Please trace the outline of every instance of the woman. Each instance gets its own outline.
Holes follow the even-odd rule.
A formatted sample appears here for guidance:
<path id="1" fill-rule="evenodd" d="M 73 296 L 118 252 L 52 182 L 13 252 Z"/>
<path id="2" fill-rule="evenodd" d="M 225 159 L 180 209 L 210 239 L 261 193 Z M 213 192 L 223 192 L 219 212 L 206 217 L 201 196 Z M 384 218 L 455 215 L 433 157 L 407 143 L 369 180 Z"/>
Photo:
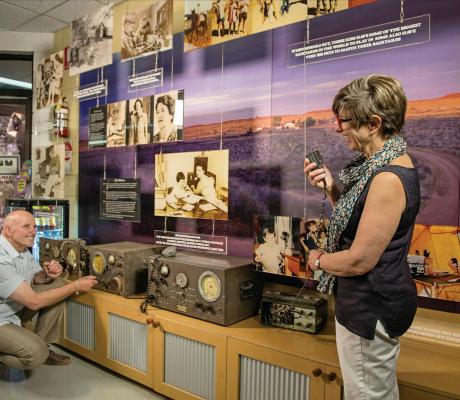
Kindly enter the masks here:
<path id="1" fill-rule="evenodd" d="M 130 116 L 130 127 L 129 144 L 149 144 L 148 120 L 148 116 L 146 112 L 144 112 L 144 108 L 142 99 L 137 98 L 134 103 L 133 109 Z"/>
<path id="2" fill-rule="evenodd" d="M 328 230 L 327 252 L 311 250 L 308 261 L 311 268 L 323 270 L 318 286 L 319 290 L 332 292 L 332 285 L 336 283 L 336 336 L 339 358 L 344 379 L 345 399 L 399 399 L 396 375 L 396 363 L 399 352 L 399 338 L 410 326 L 416 311 L 416 291 L 406 260 L 416 216 L 420 205 L 419 179 L 411 159 L 406 152 L 406 143 L 399 134 L 403 127 L 407 103 L 407 99 L 399 82 L 392 77 L 371 75 L 353 81 L 340 90 L 334 100 L 332 108 L 337 120 L 337 132 L 342 135 L 350 149 L 362 153 L 342 170 L 339 175 L 344 187 L 343 193 L 336 185 L 329 170 L 325 166 L 315 169 L 316 164 L 305 160 L 304 171 L 312 185 L 321 188 L 325 187 L 329 199 L 335 207 Z"/>
<path id="3" fill-rule="evenodd" d="M 159 96 L 156 100 L 155 110 L 156 114 L 155 122 L 156 122 L 155 126 L 156 132 L 154 136 L 154 142 L 162 142 L 177 141 L 177 132 L 174 125 L 175 101 L 171 96 L 166 94 L 166 95 Z"/>

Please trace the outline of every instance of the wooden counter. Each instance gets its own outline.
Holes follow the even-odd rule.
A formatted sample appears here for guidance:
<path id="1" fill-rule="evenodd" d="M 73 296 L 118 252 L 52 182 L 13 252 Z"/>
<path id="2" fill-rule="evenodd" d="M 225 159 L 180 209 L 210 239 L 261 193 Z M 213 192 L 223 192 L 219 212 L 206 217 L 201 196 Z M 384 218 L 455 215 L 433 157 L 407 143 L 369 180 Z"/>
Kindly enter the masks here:
<path id="1" fill-rule="evenodd" d="M 125 316 L 136 321 L 149 321 L 155 328 L 149 327 L 149 336 L 153 330 L 154 356 L 157 360 L 147 374 L 156 373 L 161 362 L 161 351 L 157 346 L 163 342 L 156 338 L 164 329 L 169 332 L 185 335 L 189 332 L 191 338 L 220 346 L 216 361 L 222 370 L 218 375 L 220 386 L 225 382 L 225 374 L 228 380 L 232 377 L 234 363 L 229 362 L 225 368 L 225 346 L 229 348 L 239 343 L 243 348 L 245 343 L 251 348 L 258 348 L 259 353 L 267 352 L 271 354 L 269 360 L 276 360 L 275 354 L 279 354 L 280 359 L 303 360 L 310 365 L 322 365 L 323 375 L 328 370 L 338 371 L 339 365 L 335 341 L 334 322 L 331 318 L 324 330 L 315 335 L 284 329 L 267 327 L 260 324 L 258 315 L 230 326 L 225 327 L 156 308 L 149 307 L 147 314 L 142 314 L 139 309 L 142 299 L 127 299 L 104 292 L 94 290 L 87 294 L 72 298 L 77 302 L 89 304 L 108 304 L 103 310 L 110 309 L 112 313 L 119 311 Z M 433 400 L 460 399 L 460 344 L 448 343 L 432 338 L 419 337 L 412 334 L 407 334 L 401 338 L 401 352 L 398 364 L 398 379 L 401 389 L 401 399 Z M 433 322 L 436 317 L 438 325 L 446 329 L 452 326 L 460 326 L 460 316 L 456 315 L 423 310 L 419 310 L 413 326 L 419 326 L 427 320 Z M 230 387 L 227 380 L 227 395 L 225 396 L 225 383 L 216 397 L 230 399 L 229 393 L 237 389 Z M 155 390 L 174 398 L 197 398 L 183 395 L 176 397 L 175 392 L 163 393 L 157 386 L 152 385 Z M 327 396 L 327 387 L 321 391 L 325 399 L 336 399 L 338 394 Z M 140 381 L 149 387 L 151 378 Z M 100 363 L 100 356 L 91 358 Z M 101 363 L 110 368 L 112 363 Z M 71 350 L 78 352 L 78 348 L 72 346 Z M 136 381 L 133 373 L 127 375 Z M 118 367 L 117 372 L 123 373 L 123 369 Z M 68 341 L 64 341 L 63 346 L 68 345 Z M 82 355 L 89 356 L 83 352 Z"/>

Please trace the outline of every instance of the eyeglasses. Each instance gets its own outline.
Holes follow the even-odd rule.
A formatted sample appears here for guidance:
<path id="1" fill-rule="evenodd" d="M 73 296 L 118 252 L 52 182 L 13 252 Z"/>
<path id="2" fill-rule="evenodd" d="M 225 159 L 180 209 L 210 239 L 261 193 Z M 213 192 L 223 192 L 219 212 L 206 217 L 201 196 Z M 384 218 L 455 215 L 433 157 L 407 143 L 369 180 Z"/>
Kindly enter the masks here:
<path id="1" fill-rule="evenodd" d="M 337 116 L 336 117 L 337 124 L 340 130 L 341 129 L 342 131 L 343 127 L 342 124 L 345 122 L 349 122 L 353 120 L 354 119 L 350 118 L 344 119 Z"/>

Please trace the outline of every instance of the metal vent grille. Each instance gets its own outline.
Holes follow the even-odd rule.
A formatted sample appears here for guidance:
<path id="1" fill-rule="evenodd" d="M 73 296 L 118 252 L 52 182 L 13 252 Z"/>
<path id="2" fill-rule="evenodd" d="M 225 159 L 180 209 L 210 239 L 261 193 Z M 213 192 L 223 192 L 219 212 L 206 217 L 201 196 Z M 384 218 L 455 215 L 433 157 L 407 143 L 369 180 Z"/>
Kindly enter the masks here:
<path id="1" fill-rule="evenodd" d="M 95 350 L 95 317 L 94 319 L 95 312 L 94 308 L 85 304 L 80 303 L 73 301 L 67 301 L 66 338 L 67 339 L 93 351 Z"/>
<path id="2" fill-rule="evenodd" d="M 206 399 L 215 399 L 215 347 L 166 332 L 164 337 L 165 341 L 164 346 L 165 383 L 169 384 Z"/>
<path id="3" fill-rule="evenodd" d="M 109 314 L 109 332 L 108 336 L 109 346 L 109 358 L 120 362 L 143 372 L 147 372 L 147 325 L 110 313 Z"/>
<path id="4" fill-rule="evenodd" d="M 242 356 L 240 356 L 240 400 L 307 400 L 309 397 L 309 377 L 300 373 Z"/>

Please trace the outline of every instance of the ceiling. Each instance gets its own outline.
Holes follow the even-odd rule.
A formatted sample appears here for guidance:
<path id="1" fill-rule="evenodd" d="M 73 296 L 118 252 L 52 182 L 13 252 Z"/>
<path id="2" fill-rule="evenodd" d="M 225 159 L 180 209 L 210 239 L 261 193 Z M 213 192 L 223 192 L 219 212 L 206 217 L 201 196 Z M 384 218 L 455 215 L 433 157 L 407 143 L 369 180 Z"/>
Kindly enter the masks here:
<path id="1" fill-rule="evenodd" d="M 0 31 L 38 32 L 43 33 L 52 33 L 69 25 L 70 22 L 99 8 L 110 3 L 117 3 L 124 0 L 0 0 Z"/>

